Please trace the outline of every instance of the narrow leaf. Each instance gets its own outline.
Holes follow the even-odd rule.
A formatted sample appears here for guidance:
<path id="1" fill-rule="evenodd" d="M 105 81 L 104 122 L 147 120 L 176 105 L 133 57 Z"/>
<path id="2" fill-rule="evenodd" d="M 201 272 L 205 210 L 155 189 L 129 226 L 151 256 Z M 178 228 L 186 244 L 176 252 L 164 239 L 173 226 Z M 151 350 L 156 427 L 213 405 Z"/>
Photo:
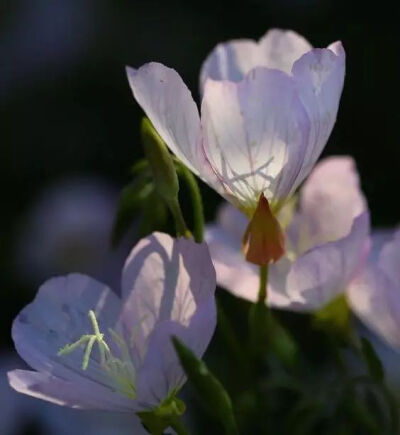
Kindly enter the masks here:
<path id="1" fill-rule="evenodd" d="M 363 337 L 361 339 L 361 348 L 363 356 L 368 368 L 369 373 L 373 379 L 380 383 L 384 381 L 384 371 L 383 366 L 372 345 L 370 341 L 367 338 Z"/>
<path id="2" fill-rule="evenodd" d="M 208 369 L 204 362 L 198 359 L 191 350 L 186 347 L 181 341 L 180 342 L 175 336 L 172 340 L 180 361 L 185 372 L 197 391 L 202 401 L 210 413 L 222 423 L 225 429 L 225 433 L 229 435 L 237 435 L 238 433 L 231 401 L 230 397 L 220 382 Z"/>

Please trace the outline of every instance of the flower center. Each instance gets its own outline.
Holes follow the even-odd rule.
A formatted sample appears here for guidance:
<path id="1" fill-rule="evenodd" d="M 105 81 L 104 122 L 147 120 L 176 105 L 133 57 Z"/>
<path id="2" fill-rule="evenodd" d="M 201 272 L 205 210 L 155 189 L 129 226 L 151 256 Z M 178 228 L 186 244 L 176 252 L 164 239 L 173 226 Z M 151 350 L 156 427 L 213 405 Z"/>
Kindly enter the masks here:
<path id="1" fill-rule="evenodd" d="M 88 314 L 93 330 L 94 334 L 84 334 L 74 343 L 65 345 L 58 353 L 58 356 L 63 356 L 71 353 L 80 347 L 85 347 L 82 364 L 82 369 L 85 370 L 88 368 L 91 353 L 95 344 L 97 344 L 100 357 L 100 365 L 113 382 L 117 391 L 133 400 L 136 395 L 135 385 L 136 373 L 130 354 L 129 347 L 125 341 L 117 332 L 110 328 L 109 331 L 112 339 L 120 350 L 120 358 L 117 358 L 112 352 L 109 346 L 104 339 L 104 334 L 100 332 L 99 325 L 94 311 L 90 310 Z"/>

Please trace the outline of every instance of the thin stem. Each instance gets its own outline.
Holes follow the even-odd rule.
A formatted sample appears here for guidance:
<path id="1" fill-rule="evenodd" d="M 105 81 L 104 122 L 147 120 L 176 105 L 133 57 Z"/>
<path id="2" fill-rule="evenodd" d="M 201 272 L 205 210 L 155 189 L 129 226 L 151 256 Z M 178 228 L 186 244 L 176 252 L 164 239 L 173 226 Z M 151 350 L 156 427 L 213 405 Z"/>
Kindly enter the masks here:
<path id="1" fill-rule="evenodd" d="M 220 302 L 217 299 L 218 324 L 222 335 L 231 352 L 233 357 L 235 357 L 236 361 L 241 364 L 242 368 L 244 372 L 243 374 L 247 376 L 249 370 L 247 361 L 245 357 L 245 354 L 237 337 L 231 323 L 224 310 Z"/>
<path id="2" fill-rule="evenodd" d="M 259 267 L 259 278 L 260 278 L 259 282 L 258 303 L 265 303 L 267 296 L 268 275 L 268 265 L 264 265 Z"/>
<path id="3" fill-rule="evenodd" d="M 183 423 L 180 419 L 176 417 L 176 418 L 173 419 L 170 425 L 171 428 L 174 429 L 177 435 L 190 435 L 190 433 L 186 428 Z"/>
<path id="4" fill-rule="evenodd" d="M 168 201 L 168 206 L 173 216 L 175 223 L 176 229 L 177 236 L 190 237 L 190 233 L 187 227 L 180 207 L 179 203 L 177 199 L 173 200 Z"/>
<path id="5" fill-rule="evenodd" d="M 194 238 L 196 242 L 201 243 L 204 239 L 204 217 L 203 204 L 201 195 L 199 187 L 195 177 L 190 170 L 185 167 L 181 162 L 177 162 L 176 166 L 178 173 L 184 180 L 188 188 L 190 193 L 193 211 L 193 226 L 194 224 L 193 232 Z"/>

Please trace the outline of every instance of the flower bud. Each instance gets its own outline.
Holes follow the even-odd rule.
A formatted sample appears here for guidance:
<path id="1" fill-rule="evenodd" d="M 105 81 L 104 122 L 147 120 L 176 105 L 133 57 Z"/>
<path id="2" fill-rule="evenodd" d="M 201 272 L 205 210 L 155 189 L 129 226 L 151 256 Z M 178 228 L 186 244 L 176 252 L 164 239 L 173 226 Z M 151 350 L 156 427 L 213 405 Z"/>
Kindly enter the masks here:
<path id="1" fill-rule="evenodd" d="M 275 262 L 283 256 L 285 249 L 284 234 L 278 221 L 271 211 L 268 201 L 262 193 L 256 209 L 248 225 L 242 240 L 242 247 L 246 260 L 257 265 L 266 265 L 271 262 Z"/>
<path id="2" fill-rule="evenodd" d="M 178 179 L 171 155 L 162 139 L 155 130 L 148 118 L 143 118 L 141 125 L 141 134 L 145 155 L 149 162 L 153 175 L 156 188 L 161 197 L 168 202 L 178 199 L 179 185 Z"/>

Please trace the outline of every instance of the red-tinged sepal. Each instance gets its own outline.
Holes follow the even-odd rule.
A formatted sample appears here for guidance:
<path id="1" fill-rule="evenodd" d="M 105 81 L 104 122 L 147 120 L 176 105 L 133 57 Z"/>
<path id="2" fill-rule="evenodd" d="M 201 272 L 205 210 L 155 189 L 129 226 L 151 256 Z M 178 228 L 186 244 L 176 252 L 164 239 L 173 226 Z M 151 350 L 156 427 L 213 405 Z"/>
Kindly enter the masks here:
<path id="1" fill-rule="evenodd" d="M 257 265 L 266 265 L 272 262 L 278 261 L 285 253 L 285 240 L 283 231 L 278 221 L 271 211 L 268 201 L 262 193 L 253 216 L 250 221 L 242 240 L 242 247 L 246 260 Z"/>

